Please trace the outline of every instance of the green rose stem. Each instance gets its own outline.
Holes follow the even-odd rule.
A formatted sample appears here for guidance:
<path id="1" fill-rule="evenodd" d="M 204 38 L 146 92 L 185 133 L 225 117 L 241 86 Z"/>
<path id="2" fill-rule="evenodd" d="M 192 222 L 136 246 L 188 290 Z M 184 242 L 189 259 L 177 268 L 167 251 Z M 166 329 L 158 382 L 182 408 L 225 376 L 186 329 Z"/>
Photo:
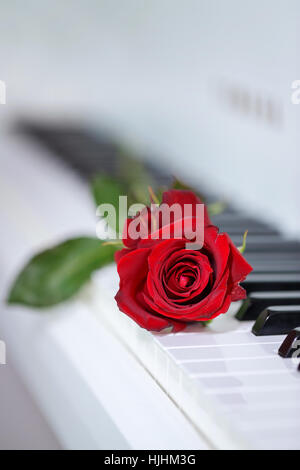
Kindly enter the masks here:
<path id="1" fill-rule="evenodd" d="M 160 204 L 160 202 L 158 198 L 154 192 L 151 186 L 148 186 L 148 189 L 150 197 L 151 203 L 154 203 L 158 205 Z"/>
<path id="2" fill-rule="evenodd" d="M 238 247 L 238 249 L 242 255 L 245 251 L 246 247 L 246 241 L 248 233 L 248 230 L 246 230 L 243 236 L 243 242 L 242 246 Z"/>
<path id="3" fill-rule="evenodd" d="M 104 242 L 103 241 L 102 246 L 114 246 L 120 248 L 127 248 L 122 244 L 124 243 L 120 240 L 114 240 L 110 241 Z"/>

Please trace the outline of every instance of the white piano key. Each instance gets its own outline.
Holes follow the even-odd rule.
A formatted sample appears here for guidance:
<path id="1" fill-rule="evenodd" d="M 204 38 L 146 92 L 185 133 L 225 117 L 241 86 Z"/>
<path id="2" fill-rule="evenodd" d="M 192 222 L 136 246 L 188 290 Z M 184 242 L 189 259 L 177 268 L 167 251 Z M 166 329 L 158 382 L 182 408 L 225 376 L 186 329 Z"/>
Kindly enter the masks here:
<path id="1" fill-rule="evenodd" d="M 238 405 L 242 403 L 246 406 L 251 405 L 255 405 L 256 403 L 265 404 L 279 404 L 285 400 L 291 403 L 295 403 L 299 402 L 299 389 L 280 391 L 282 390 L 265 391 L 261 391 L 259 390 L 255 392 L 239 392 L 227 394 L 228 393 L 222 393 L 215 395 L 216 398 L 221 404 L 233 406 Z"/>
<path id="2" fill-rule="evenodd" d="M 223 406 L 222 409 L 224 413 L 232 414 L 236 414 L 237 417 L 246 410 L 249 412 L 272 409 L 280 409 L 284 415 L 286 409 L 296 409 L 300 408 L 300 404 L 298 399 L 298 401 L 292 401 L 282 402 L 284 401 L 276 402 L 255 402 L 247 403 L 247 407 L 239 406 L 229 407 Z"/>
<path id="3" fill-rule="evenodd" d="M 286 373 L 262 374 L 244 375 L 240 376 L 237 374 L 233 376 L 201 377 L 197 379 L 197 382 L 206 389 L 208 393 L 214 394 L 219 393 L 230 393 L 242 390 L 258 390 L 259 387 L 275 389 L 280 389 L 290 387 L 300 388 L 300 380 L 297 375 L 287 371 Z"/>
<path id="4" fill-rule="evenodd" d="M 216 334 L 212 332 L 203 332 L 201 334 L 197 333 L 188 333 L 180 335 L 173 334 L 165 335 L 155 335 L 156 340 L 163 346 L 168 349 L 175 348 L 186 348 L 210 346 L 225 345 L 243 345 L 261 343 L 271 343 L 278 344 L 283 340 L 284 336 L 265 336 L 257 337 L 251 333 L 246 333 L 242 331 L 233 333 L 231 332 Z"/>
<path id="5" fill-rule="evenodd" d="M 280 343 L 257 344 L 255 343 L 247 345 L 229 345 L 210 347 L 198 347 L 171 349 L 169 351 L 171 355 L 175 358 L 175 360 L 181 363 L 186 362 L 194 362 L 207 360 L 224 359 L 238 359 L 272 356 L 277 353 Z"/>
<path id="6" fill-rule="evenodd" d="M 231 389 L 231 393 L 233 388 L 239 388 L 243 386 L 241 379 L 234 376 L 227 375 L 221 376 L 203 377 L 196 379 L 199 385 L 210 391 L 214 390 L 219 393 L 227 389 Z"/>
<path id="7" fill-rule="evenodd" d="M 260 450 L 295 450 L 299 449 L 299 433 L 297 433 L 292 429 L 291 433 L 280 432 L 280 436 L 267 434 L 263 432 L 260 435 L 256 432 L 254 436 L 250 434 L 249 438 L 253 441 L 253 439 L 256 443 L 256 448 Z"/>
<path id="8" fill-rule="evenodd" d="M 277 371 L 285 370 L 288 368 L 294 368 L 293 363 L 284 360 L 275 356 L 270 358 L 252 358 L 251 361 L 246 359 L 228 360 L 220 361 L 184 363 L 182 365 L 188 373 L 194 377 L 205 375 L 241 373 L 248 373 L 267 372 L 276 370 Z"/>
<path id="9" fill-rule="evenodd" d="M 286 419 L 285 416 L 281 416 L 279 419 L 270 421 L 266 420 L 259 423 L 249 423 L 241 425 L 240 422 L 238 426 L 241 431 L 253 437 L 262 432 L 266 435 L 272 436 L 274 440 L 275 439 L 287 433 L 291 435 L 298 433 L 298 438 L 299 440 L 300 430 L 300 421 L 298 416 L 295 420 L 291 418 Z"/>
<path id="10" fill-rule="evenodd" d="M 290 425 L 293 426 L 296 424 L 300 425 L 300 408 L 291 407 L 283 411 L 281 407 L 273 407 L 272 409 L 268 409 L 256 410 L 255 411 L 246 409 L 241 412 L 238 417 L 240 423 L 240 427 L 249 430 L 255 428 L 262 428 L 277 427 L 283 426 L 284 422 L 286 426 Z"/>

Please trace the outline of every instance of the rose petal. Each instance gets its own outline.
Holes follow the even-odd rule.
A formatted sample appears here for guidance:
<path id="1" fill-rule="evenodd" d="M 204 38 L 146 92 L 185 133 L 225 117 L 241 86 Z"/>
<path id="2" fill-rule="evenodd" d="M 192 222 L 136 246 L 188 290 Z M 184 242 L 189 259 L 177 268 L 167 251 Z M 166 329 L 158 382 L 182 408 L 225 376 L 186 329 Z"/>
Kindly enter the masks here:
<path id="1" fill-rule="evenodd" d="M 148 266 L 148 262 L 147 262 L 149 250 L 137 250 L 124 255 L 119 262 L 117 267 L 120 278 L 120 288 L 115 298 L 120 309 L 135 321 L 142 327 L 154 331 L 158 331 L 172 326 L 175 331 L 179 331 L 184 329 L 185 325 L 167 318 L 159 316 L 153 312 L 149 308 L 144 302 L 140 303 L 143 298 L 139 294 L 142 281 L 147 276 Z"/>
<path id="2" fill-rule="evenodd" d="M 174 204 L 179 204 L 182 208 L 182 214 L 184 214 L 184 205 L 189 204 L 194 207 L 198 204 L 204 204 L 201 200 L 193 191 L 185 190 L 181 190 L 171 189 L 171 190 L 164 192 L 162 199 L 162 203 L 171 206 Z M 206 205 L 204 208 L 204 219 L 205 225 L 211 225 L 211 222 L 208 213 Z M 193 215 L 195 218 L 196 214 L 196 210 L 194 210 Z"/>

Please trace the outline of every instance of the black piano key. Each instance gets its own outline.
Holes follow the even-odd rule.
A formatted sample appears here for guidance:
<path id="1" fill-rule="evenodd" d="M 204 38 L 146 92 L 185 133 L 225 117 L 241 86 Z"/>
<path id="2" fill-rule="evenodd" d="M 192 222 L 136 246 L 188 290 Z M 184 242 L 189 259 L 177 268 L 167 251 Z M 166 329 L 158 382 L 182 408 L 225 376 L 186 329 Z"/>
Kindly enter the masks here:
<path id="1" fill-rule="evenodd" d="M 91 132 L 83 127 L 63 126 L 45 126 L 34 123 L 26 123 L 19 123 L 18 130 L 24 134 L 38 141 L 50 150 L 54 155 L 77 171 L 83 178 L 90 179 L 97 174 L 104 173 L 118 178 L 122 176 L 122 168 L 124 157 L 121 152 L 119 143 L 99 133 Z M 148 161 L 144 161 L 143 163 L 149 174 L 158 185 L 165 186 L 170 186 L 173 179 L 169 172 L 157 167 Z M 141 160 L 136 158 L 137 162 Z"/>
<path id="2" fill-rule="evenodd" d="M 279 262 L 286 263 L 291 261 L 295 262 L 300 260 L 300 249 L 293 252 L 272 251 L 260 252 L 248 252 L 246 248 L 244 255 L 247 260 L 251 263 L 258 262 L 275 262 L 273 263 Z"/>
<path id="3" fill-rule="evenodd" d="M 253 227 L 258 228 L 256 227 L 265 228 L 269 225 L 262 222 L 251 217 L 245 216 L 242 212 L 224 211 L 223 212 L 212 217 L 212 222 L 219 226 L 223 224 L 224 225 L 232 227 L 245 228 L 245 230 L 250 229 Z"/>
<path id="4" fill-rule="evenodd" d="M 59 127 L 53 126 L 44 126 L 32 123 L 21 123 L 18 128 L 26 135 L 32 137 L 50 150 L 54 155 L 62 160 L 77 171 L 83 178 L 90 178 L 98 173 L 104 173 L 112 175 L 117 175 L 117 164 L 118 148 L 116 144 L 101 136 L 96 137 L 83 128 L 63 125 Z"/>
<path id="5" fill-rule="evenodd" d="M 300 290 L 298 291 L 287 291 L 253 292 L 249 294 L 247 299 L 243 303 L 236 315 L 236 318 L 241 321 L 247 321 L 256 320 L 262 311 L 269 307 L 273 305 L 281 306 L 282 305 L 300 305 Z"/>
<path id="6" fill-rule="evenodd" d="M 288 334 L 290 330 L 300 327 L 300 305 L 295 306 L 275 306 L 269 307 L 262 312 L 257 319 L 252 329 L 253 334 L 257 336 L 278 335 Z"/>
<path id="7" fill-rule="evenodd" d="M 288 334 L 279 348 L 278 353 L 281 357 L 286 358 L 291 358 L 291 357 L 296 354 L 299 358 L 300 356 L 300 328 L 296 328 L 292 330 L 288 333 Z"/>
<path id="8" fill-rule="evenodd" d="M 267 242 L 271 244 L 271 245 L 276 244 L 282 242 L 291 241 L 284 238 L 279 234 L 257 234 L 253 233 L 248 229 L 247 239 L 247 243 L 254 244 L 263 244 Z M 240 236 L 239 235 L 235 235 L 232 237 L 232 241 L 236 244 L 240 244 L 241 240 Z M 228 230 L 230 230 L 230 227 L 228 227 Z M 244 230 L 243 234 L 246 231 Z"/>
<path id="9" fill-rule="evenodd" d="M 289 240 L 285 239 L 280 236 L 276 235 L 267 236 L 253 235 L 254 236 L 249 235 L 247 238 L 247 252 L 255 252 L 282 251 L 289 252 L 300 251 L 300 242 L 297 240 Z M 242 244 L 242 238 L 234 236 L 232 239 L 233 243 L 238 246 Z"/>
<path id="10" fill-rule="evenodd" d="M 252 273 L 241 284 L 246 290 L 249 295 L 251 292 L 274 291 L 295 291 L 300 290 L 300 273 Z"/>
<path id="11" fill-rule="evenodd" d="M 238 236 L 241 241 L 246 230 L 248 230 L 248 237 L 253 236 L 262 236 L 260 235 L 269 236 L 278 236 L 279 232 L 275 229 L 270 227 L 261 227 L 258 225 L 257 227 L 253 226 L 252 228 L 248 229 L 247 227 L 233 226 L 225 224 L 220 224 L 219 227 L 220 232 L 224 232 L 228 233 L 231 238 L 234 239 L 238 240 Z"/>
<path id="12" fill-rule="evenodd" d="M 263 261 L 257 260 L 253 260 L 250 264 L 252 265 L 254 273 L 300 273 L 300 260 L 277 261 L 271 260 Z"/>
<path id="13" fill-rule="evenodd" d="M 299 373 L 300 371 L 300 363 L 299 363 L 298 367 L 297 371 L 298 370 Z"/>
<path id="14" fill-rule="evenodd" d="M 264 224 L 259 221 L 254 220 L 243 217 L 232 221 L 229 213 L 228 220 L 225 219 L 221 221 L 212 216 L 212 222 L 219 227 L 219 231 L 228 233 L 234 240 L 238 242 L 238 240 L 243 238 L 245 231 L 248 230 L 248 237 L 266 236 L 271 237 L 277 237 L 281 235 L 276 228 Z"/>
<path id="15" fill-rule="evenodd" d="M 264 224 L 259 221 L 253 221 L 249 222 L 247 218 L 243 217 L 234 221 L 229 216 L 229 220 L 219 220 L 215 218 L 217 217 L 212 217 L 212 222 L 218 227 L 220 232 L 224 232 L 228 233 L 235 243 L 240 244 L 244 234 L 247 229 L 248 231 L 248 237 L 280 237 L 280 233 L 273 227 Z"/>

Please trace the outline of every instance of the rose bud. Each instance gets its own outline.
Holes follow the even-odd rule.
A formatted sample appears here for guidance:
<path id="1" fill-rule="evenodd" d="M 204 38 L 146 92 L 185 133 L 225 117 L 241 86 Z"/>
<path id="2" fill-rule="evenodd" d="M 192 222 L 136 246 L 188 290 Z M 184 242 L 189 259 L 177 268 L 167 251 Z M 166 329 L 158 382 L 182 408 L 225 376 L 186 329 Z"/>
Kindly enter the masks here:
<path id="1" fill-rule="evenodd" d="M 141 327 L 154 331 L 159 331 L 168 327 L 173 327 L 173 331 L 183 330 L 189 322 L 205 322 L 227 312 L 232 301 L 240 300 L 246 298 L 246 291 L 239 285 L 253 269 L 247 262 L 226 233 L 219 233 L 219 229 L 211 223 L 205 206 L 201 221 L 196 207 L 203 203 L 192 191 L 172 190 L 163 193 L 162 204 L 171 208 L 175 203 L 182 208 L 181 215 L 176 211 L 169 217 L 156 217 L 154 227 L 150 224 L 152 212 L 148 207 L 142 212 L 138 225 L 136 218 L 127 220 L 123 236 L 124 248 L 116 253 L 116 259 L 120 282 L 119 290 L 115 298 L 120 310 L 137 322 Z M 194 234 L 198 226 L 203 228 L 203 247 L 194 246 L 188 232 Z M 141 230 L 141 235 L 133 238 L 130 234 L 131 225 L 153 228 L 149 233 Z M 187 204 L 193 209 L 186 218 L 184 209 Z M 182 237 L 178 237 L 176 227 L 182 227 Z M 165 233 L 171 236 L 166 240 Z"/>

